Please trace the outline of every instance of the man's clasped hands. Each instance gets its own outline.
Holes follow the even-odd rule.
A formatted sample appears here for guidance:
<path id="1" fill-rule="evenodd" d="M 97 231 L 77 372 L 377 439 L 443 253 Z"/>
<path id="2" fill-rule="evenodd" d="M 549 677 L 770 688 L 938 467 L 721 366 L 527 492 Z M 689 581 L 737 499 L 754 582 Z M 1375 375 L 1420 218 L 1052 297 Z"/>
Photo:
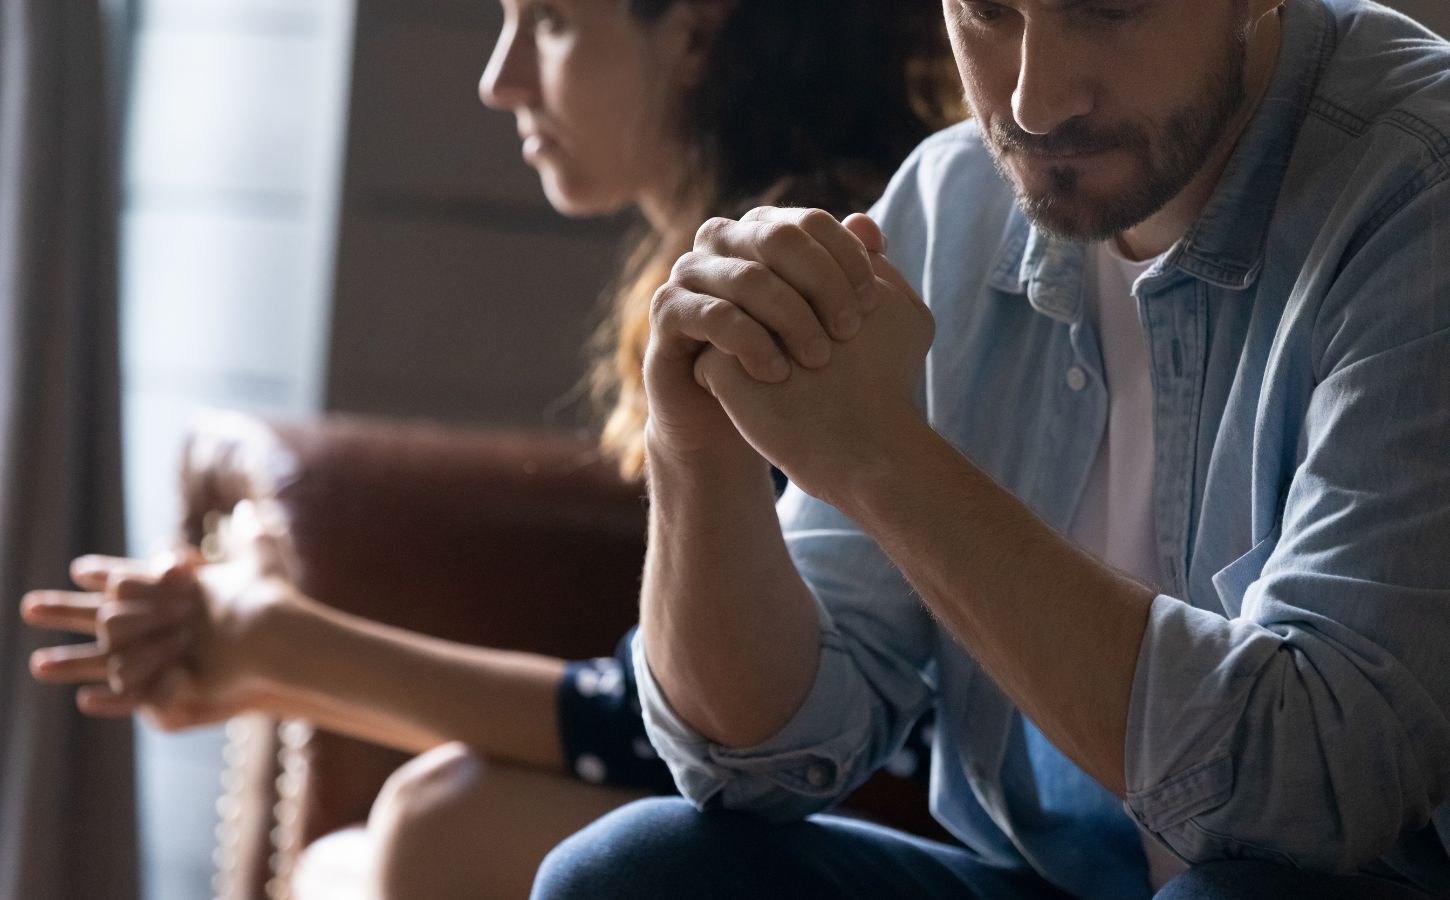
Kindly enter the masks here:
<path id="1" fill-rule="evenodd" d="M 650 405 L 649 455 L 708 477 L 771 463 L 807 492 L 833 503 L 859 473 L 890 462 L 892 438 L 908 423 L 922 420 L 914 399 L 935 325 L 923 301 L 885 257 L 885 236 L 868 216 L 854 215 L 841 222 L 819 210 L 759 208 L 738 220 L 714 219 L 700 227 L 693 250 L 682 257 L 653 299 L 644 377 Z M 272 512 L 243 504 L 235 514 L 228 562 L 207 565 L 192 548 L 173 549 L 149 561 L 87 555 L 74 561 L 70 573 L 79 591 L 32 591 L 22 601 L 23 618 L 33 626 L 95 636 L 94 642 L 44 648 L 31 657 L 31 672 L 42 682 L 80 684 L 76 702 L 86 714 L 121 717 L 140 711 L 160 727 L 172 730 L 217 721 L 254 706 L 269 692 L 266 649 L 259 638 L 268 612 L 299 597 L 286 575 L 284 526 Z"/>

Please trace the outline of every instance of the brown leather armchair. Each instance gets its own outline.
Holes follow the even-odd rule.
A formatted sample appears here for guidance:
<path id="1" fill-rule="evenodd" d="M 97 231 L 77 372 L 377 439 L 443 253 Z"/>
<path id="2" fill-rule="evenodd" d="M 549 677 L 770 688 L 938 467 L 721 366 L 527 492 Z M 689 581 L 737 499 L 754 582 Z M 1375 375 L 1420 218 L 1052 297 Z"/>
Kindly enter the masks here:
<path id="1" fill-rule="evenodd" d="M 641 485 L 623 481 L 585 438 L 554 433 L 472 429 L 335 416 L 305 423 L 276 422 L 222 412 L 198 419 L 189 435 L 183 459 L 184 534 L 191 541 L 205 545 L 218 520 L 243 499 L 275 501 L 287 522 L 297 583 L 306 594 L 347 611 L 452 640 L 581 658 L 608 654 L 634 620 L 646 525 Z M 382 782 L 407 757 L 397 752 L 325 732 L 306 723 L 249 715 L 231 721 L 219 834 L 217 896 L 229 900 L 289 896 L 288 880 L 303 848 L 333 830 L 363 821 Z M 927 811 L 925 790 L 898 780 L 873 779 L 849 800 L 850 807 L 872 818 L 924 834 L 941 836 Z"/>

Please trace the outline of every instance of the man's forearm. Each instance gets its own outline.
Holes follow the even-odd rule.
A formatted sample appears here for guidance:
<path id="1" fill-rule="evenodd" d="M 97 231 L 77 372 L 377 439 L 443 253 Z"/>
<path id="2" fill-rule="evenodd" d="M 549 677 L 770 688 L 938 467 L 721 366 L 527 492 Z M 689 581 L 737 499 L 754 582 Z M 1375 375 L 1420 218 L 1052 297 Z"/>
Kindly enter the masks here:
<path id="1" fill-rule="evenodd" d="M 652 452 L 650 466 L 651 513 L 649 546 L 642 595 L 641 627 L 650 669 L 676 713 L 704 736 L 727 746 L 750 746 L 769 738 L 789 721 L 809 693 L 819 664 L 819 615 L 812 596 L 789 557 L 774 510 L 774 494 L 766 465 L 752 454 L 681 460 Z"/>
<path id="2" fill-rule="evenodd" d="M 272 711 L 306 716 L 331 729 L 415 752 L 448 740 L 460 740 L 486 755 L 551 769 L 563 766 L 558 736 L 556 704 L 563 663 L 553 658 L 449 642 L 364 619 L 305 599 L 273 610 L 259 645 L 260 671 Z"/>
<path id="3" fill-rule="evenodd" d="M 895 428 L 879 462 L 835 497 L 843 511 L 861 523 L 902 570 L 935 615 L 1047 736 L 1089 773 L 1120 796 L 1124 790 L 1124 735 L 1137 658 L 1154 592 L 1100 564 L 1036 517 L 1027 507 L 965 459 L 923 421 Z"/>

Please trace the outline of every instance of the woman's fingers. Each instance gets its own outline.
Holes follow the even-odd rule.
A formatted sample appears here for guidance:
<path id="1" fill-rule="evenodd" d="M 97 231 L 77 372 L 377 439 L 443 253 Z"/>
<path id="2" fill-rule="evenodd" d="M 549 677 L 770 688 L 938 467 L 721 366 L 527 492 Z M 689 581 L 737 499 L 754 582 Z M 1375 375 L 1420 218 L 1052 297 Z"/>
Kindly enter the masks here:
<path id="1" fill-rule="evenodd" d="M 83 711 L 92 715 L 129 715 L 147 698 L 163 674 L 182 663 L 189 643 L 185 635 L 177 632 L 166 632 L 148 641 L 134 645 L 122 653 L 107 653 L 94 643 L 46 648 L 31 655 L 31 669 L 37 679 L 47 683 L 80 684 L 77 701 Z"/>
<path id="2" fill-rule="evenodd" d="M 158 575 L 139 573 L 115 574 L 106 588 L 106 596 L 118 601 L 133 601 L 162 606 L 175 606 L 184 604 L 194 593 L 197 583 L 194 572 L 188 569 L 170 569 Z"/>
<path id="3" fill-rule="evenodd" d="M 78 690 L 76 700 L 78 708 L 87 715 L 102 718 L 120 718 L 132 716 L 140 706 L 140 701 L 134 697 L 115 693 L 106 684 L 88 685 Z"/>
<path id="4" fill-rule="evenodd" d="M 103 592 L 116 579 L 148 579 L 163 582 L 195 570 L 202 562 L 199 551 L 183 542 L 173 541 L 164 545 L 147 560 L 92 554 L 78 557 L 70 564 L 70 575 L 73 582 L 84 591 Z"/>
<path id="5" fill-rule="evenodd" d="M 189 607 L 182 603 L 121 601 L 108 601 L 103 603 L 98 614 L 97 643 L 107 651 L 124 650 L 136 644 L 149 640 L 162 633 L 183 630 L 191 616 Z"/>
<path id="6" fill-rule="evenodd" d="M 30 668 L 37 680 L 55 683 L 75 683 L 107 680 L 109 673 L 107 660 L 163 653 L 172 661 L 180 661 L 190 648 L 193 636 L 189 627 L 176 620 L 163 617 L 140 617 L 126 620 L 123 627 L 106 642 L 100 641 L 54 646 L 33 651 L 30 660 Z"/>
<path id="7" fill-rule="evenodd" d="M 84 591 L 103 592 L 114 573 L 128 573 L 143 574 L 151 567 L 144 561 L 126 558 L 92 554 L 78 557 L 70 563 L 70 575 L 73 582 Z"/>
<path id="8" fill-rule="evenodd" d="M 71 564 L 72 577 L 85 591 L 31 591 L 21 601 L 22 618 L 31 625 L 95 635 L 95 642 L 42 648 L 30 657 L 31 674 L 41 682 L 83 685 L 76 695 L 80 710 L 94 716 L 131 716 L 149 689 L 163 673 L 183 661 L 194 639 L 188 622 L 195 608 L 197 585 L 194 560 L 177 555 L 169 562 L 161 558 L 149 565 L 135 560 L 101 556 L 80 557 Z"/>
<path id="9" fill-rule="evenodd" d="M 48 683 L 77 683 L 104 682 L 107 677 L 107 653 L 101 649 L 98 643 L 63 645 L 36 650 L 30 657 L 30 667 L 32 674 L 37 680 Z"/>
<path id="10" fill-rule="evenodd" d="M 22 599 L 21 608 L 22 620 L 35 627 L 92 635 L 96 634 L 98 609 L 102 601 L 101 594 L 44 590 L 28 592 Z"/>
<path id="11" fill-rule="evenodd" d="M 162 672 L 177 664 L 183 659 L 188 642 L 184 636 L 174 632 L 165 634 L 134 647 L 124 653 L 109 655 L 107 662 L 106 681 L 114 693 L 125 696 L 148 697 L 153 686 Z"/>
<path id="12" fill-rule="evenodd" d="M 98 636 L 96 644 L 69 645 L 36 651 L 32 658 L 33 664 L 52 659 L 69 662 L 79 651 L 75 647 L 97 647 L 103 652 L 126 648 L 162 632 L 180 630 L 190 620 L 192 607 L 185 597 L 158 590 L 154 584 L 134 585 L 123 580 L 119 585 L 125 597 L 141 599 L 105 599 L 102 594 L 58 591 L 32 591 L 23 598 L 21 606 L 22 619 L 31 626 Z M 70 672 L 72 668 L 61 668 L 60 672 Z"/>

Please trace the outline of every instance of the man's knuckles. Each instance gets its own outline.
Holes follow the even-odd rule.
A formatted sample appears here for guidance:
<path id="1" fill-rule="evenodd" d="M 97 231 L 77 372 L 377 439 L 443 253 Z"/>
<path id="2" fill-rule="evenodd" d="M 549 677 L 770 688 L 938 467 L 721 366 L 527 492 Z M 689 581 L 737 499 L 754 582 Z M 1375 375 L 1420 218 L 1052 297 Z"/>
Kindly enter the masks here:
<path id="1" fill-rule="evenodd" d="M 798 224 L 786 222 L 768 222 L 757 225 L 753 237 L 760 258 L 768 263 L 773 262 L 777 264 L 786 259 L 808 253 L 817 241 Z"/>
<path id="2" fill-rule="evenodd" d="M 841 227 L 830 214 L 818 209 L 782 209 L 770 207 L 757 207 L 738 220 L 719 217 L 711 218 L 701 225 L 695 234 L 694 252 L 717 256 L 752 257 L 764 260 L 805 252 L 817 241 L 813 234 L 825 234 L 828 229 Z"/>
<path id="3" fill-rule="evenodd" d="M 704 222 L 696 231 L 694 246 L 697 250 L 717 245 L 723 237 L 736 223 L 731 219 L 724 217 L 712 217 Z"/>
<path id="4" fill-rule="evenodd" d="M 808 233 L 817 234 L 835 230 L 842 227 L 840 222 L 830 213 L 818 208 L 805 208 L 796 211 L 798 217 L 797 222 L 800 228 Z"/>
<path id="5" fill-rule="evenodd" d="M 838 224 L 834 216 L 821 208 L 762 205 L 751 209 L 740 218 L 741 223 L 782 223 L 805 227 L 833 226 Z"/>

